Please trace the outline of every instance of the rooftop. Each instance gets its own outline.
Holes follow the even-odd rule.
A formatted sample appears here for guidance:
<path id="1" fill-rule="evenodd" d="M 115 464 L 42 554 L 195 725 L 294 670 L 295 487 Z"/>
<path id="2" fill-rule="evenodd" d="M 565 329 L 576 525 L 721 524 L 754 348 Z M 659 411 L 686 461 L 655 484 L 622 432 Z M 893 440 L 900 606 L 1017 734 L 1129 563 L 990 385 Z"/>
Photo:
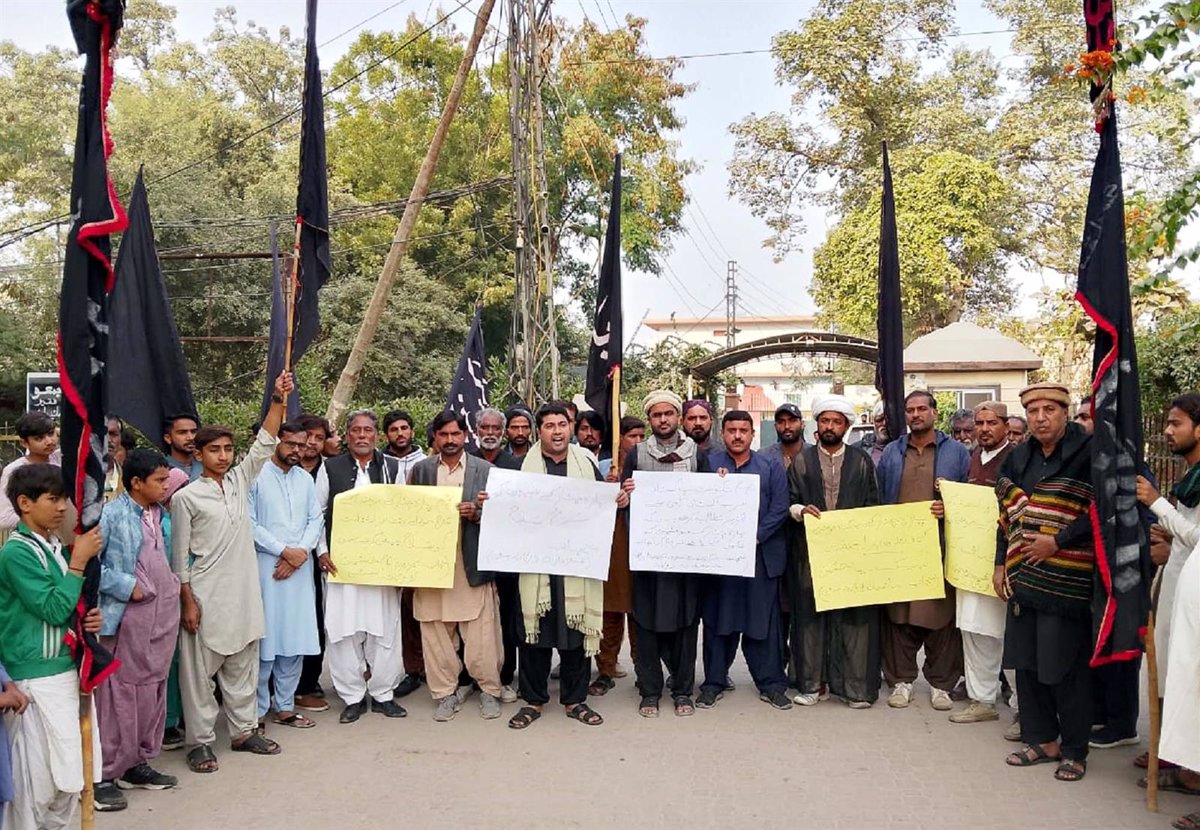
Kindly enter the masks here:
<path id="1" fill-rule="evenodd" d="M 905 371 L 918 371 L 1040 369 L 1043 363 L 1040 357 L 1022 343 L 997 331 L 980 327 L 972 323 L 960 321 L 917 338 L 904 351 Z"/>

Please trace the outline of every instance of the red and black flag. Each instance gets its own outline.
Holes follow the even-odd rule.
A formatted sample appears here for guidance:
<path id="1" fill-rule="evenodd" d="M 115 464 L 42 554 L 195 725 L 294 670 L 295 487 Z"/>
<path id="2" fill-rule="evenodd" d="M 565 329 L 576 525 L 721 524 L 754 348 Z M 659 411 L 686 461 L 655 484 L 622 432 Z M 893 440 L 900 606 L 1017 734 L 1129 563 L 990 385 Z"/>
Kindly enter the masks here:
<path id="1" fill-rule="evenodd" d="M 613 372 L 621 366 L 623 345 L 623 321 L 621 275 L 621 205 L 622 193 L 621 170 L 621 154 L 617 153 L 615 160 L 607 227 L 599 275 L 591 345 L 589 351 L 585 387 L 585 398 L 588 404 L 601 415 L 611 432 L 613 428 Z"/>
<path id="2" fill-rule="evenodd" d="M 123 0 L 68 0 L 67 13 L 79 53 L 87 56 L 80 89 L 71 194 L 72 222 L 66 243 L 58 339 L 58 359 L 63 398 L 61 430 L 63 471 L 66 487 L 79 513 L 78 531 L 87 531 L 99 522 L 104 492 L 105 386 L 108 351 L 107 295 L 116 279 L 111 262 L 110 234 L 124 230 L 127 220 L 108 173 L 107 162 L 113 148 L 105 117 L 113 79 L 112 48 L 122 24 Z M 82 632 L 81 619 L 86 610 L 96 606 L 99 584 L 99 559 L 91 559 L 85 573 L 85 585 L 74 624 L 76 639 L 71 645 L 80 665 L 81 691 L 89 692 L 117 668 L 114 660 L 93 635 Z"/>
<path id="3" fill-rule="evenodd" d="M 195 417 L 197 412 L 185 359 L 156 251 L 153 226 L 142 174 L 140 169 L 129 202 L 128 227 L 122 237 L 115 268 L 116 280 L 108 300 L 109 337 L 108 348 L 111 358 L 106 365 L 107 412 L 117 415 L 156 444 L 168 417 L 187 414 Z"/>
<path id="4" fill-rule="evenodd" d="M 331 269 L 330 262 L 328 192 L 322 83 L 317 50 L 316 35 L 317 0 L 307 0 L 307 18 L 300 158 L 300 174 L 297 198 L 296 220 L 300 228 L 298 251 L 299 262 L 292 356 L 293 364 L 300 359 L 319 333 L 320 321 L 318 302 L 318 290 L 328 281 Z"/>
<path id="5" fill-rule="evenodd" d="M 1144 445 L 1126 250 L 1124 203 L 1115 104 L 1109 87 L 1092 89 L 1093 102 L 1097 105 L 1100 144 L 1092 175 L 1083 234 L 1076 297 L 1097 327 L 1094 353 L 1092 471 L 1095 498 L 1091 511 L 1098 576 L 1093 606 L 1095 641 L 1091 662 L 1094 667 L 1118 660 L 1136 659 L 1141 653 L 1140 629 L 1145 625 L 1149 608 L 1148 539 L 1137 509 L 1136 478 L 1143 469 Z M 1112 2 L 1085 2 L 1089 51 L 1110 51 L 1113 45 Z"/>
<path id="6" fill-rule="evenodd" d="M 447 401 L 447 408 L 464 418 L 467 423 L 467 447 L 474 450 L 477 446 L 477 436 L 478 416 L 481 410 L 488 406 L 486 386 L 486 355 L 482 330 L 481 309 L 477 305 Z"/>
<path id="7" fill-rule="evenodd" d="M 883 183 L 878 268 L 877 321 L 877 360 L 875 386 L 881 397 L 885 413 L 889 440 L 895 440 L 906 433 L 904 403 L 903 324 L 898 243 L 893 185 L 886 141 L 882 146 Z"/>

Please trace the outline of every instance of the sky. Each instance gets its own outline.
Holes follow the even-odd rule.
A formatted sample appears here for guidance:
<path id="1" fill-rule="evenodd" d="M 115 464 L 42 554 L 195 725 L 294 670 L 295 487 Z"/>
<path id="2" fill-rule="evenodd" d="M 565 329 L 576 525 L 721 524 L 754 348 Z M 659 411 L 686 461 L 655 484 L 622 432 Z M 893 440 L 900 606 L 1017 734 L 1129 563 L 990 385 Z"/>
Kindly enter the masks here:
<path id="1" fill-rule="evenodd" d="M 676 78 L 696 87 L 678 106 L 686 125 L 677 136 L 681 154 L 701 165 L 685 182 L 691 201 L 683 220 L 688 233 L 677 238 L 672 252 L 666 256 L 666 277 L 625 271 L 625 338 L 647 339 L 637 322 L 645 317 L 724 317 L 726 261 L 733 259 L 739 264 L 740 315 L 810 314 L 815 310 L 807 289 L 812 269 L 811 255 L 835 220 L 814 207 L 805 217 L 808 230 L 801 249 L 777 264 L 762 243 L 769 234 L 768 227 L 728 193 L 727 164 L 734 150 L 728 126 L 747 115 L 788 110 L 790 91 L 776 84 L 772 56 L 762 53 L 688 59 Z M 556 0 L 555 14 L 576 23 L 586 18 L 609 28 L 628 13 L 648 18 L 646 33 L 650 55 L 660 56 L 768 50 L 773 34 L 795 26 L 812 6 L 811 0 L 638 0 Z M 437 19 L 438 0 L 323 0 L 317 24 L 323 68 L 331 67 L 361 31 L 401 28 L 409 14 L 429 22 Z M 211 30 L 213 9 L 234 4 L 240 21 L 252 21 L 273 31 L 286 24 L 299 37 L 304 27 L 304 0 L 191 0 L 177 3 L 177 37 L 199 41 Z M 73 43 L 61 5 L 37 0 L 0 0 L 5 16 L 5 37 L 30 50 L 51 43 L 69 48 Z M 961 3 L 957 23 L 961 33 L 987 32 L 1004 28 L 1003 23 L 983 10 L 979 3 Z M 976 48 L 990 47 L 1005 66 L 1013 66 L 1008 34 L 964 34 L 961 40 Z M 1017 311 L 1032 313 L 1032 297 L 1042 282 L 1036 274 L 1018 273 L 1023 300 Z M 472 0 L 451 18 L 460 30 L 469 30 L 479 0 Z M 454 7 L 452 0 L 439 0 L 444 11 Z M 364 26 L 346 30 L 374 15 Z"/>

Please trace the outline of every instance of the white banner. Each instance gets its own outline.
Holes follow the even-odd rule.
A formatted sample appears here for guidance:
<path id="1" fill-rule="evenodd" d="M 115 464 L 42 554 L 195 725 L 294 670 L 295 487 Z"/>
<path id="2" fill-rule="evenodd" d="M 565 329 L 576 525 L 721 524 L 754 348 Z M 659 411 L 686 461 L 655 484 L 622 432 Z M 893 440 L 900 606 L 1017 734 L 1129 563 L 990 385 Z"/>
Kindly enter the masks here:
<path id="1" fill-rule="evenodd" d="M 753 577 L 755 572 L 760 483 L 758 474 L 729 474 L 723 477 L 713 474 L 678 472 L 637 472 L 633 473 L 636 486 L 631 498 L 629 554 L 631 570 L 692 573 Z"/>
<path id="2" fill-rule="evenodd" d="M 607 580 L 619 487 L 615 484 L 494 468 L 489 473 L 487 484 L 488 499 L 483 506 L 478 562 L 479 570 L 524 573 L 542 573 Z"/>

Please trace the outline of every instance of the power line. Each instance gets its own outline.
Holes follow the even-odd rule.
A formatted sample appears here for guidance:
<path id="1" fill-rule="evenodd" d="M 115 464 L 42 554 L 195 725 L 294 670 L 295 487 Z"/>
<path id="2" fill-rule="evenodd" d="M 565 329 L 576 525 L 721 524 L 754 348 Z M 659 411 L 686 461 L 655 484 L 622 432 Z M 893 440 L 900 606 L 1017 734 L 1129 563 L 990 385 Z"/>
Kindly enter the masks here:
<path id="1" fill-rule="evenodd" d="M 379 17 L 385 13 L 403 4 L 406 0 L 400 0 L 390 5 L 323 42 L 318 44 L 318 48 L 322 48 L 346 35 L 360 28 L 369 22 Z"/>

